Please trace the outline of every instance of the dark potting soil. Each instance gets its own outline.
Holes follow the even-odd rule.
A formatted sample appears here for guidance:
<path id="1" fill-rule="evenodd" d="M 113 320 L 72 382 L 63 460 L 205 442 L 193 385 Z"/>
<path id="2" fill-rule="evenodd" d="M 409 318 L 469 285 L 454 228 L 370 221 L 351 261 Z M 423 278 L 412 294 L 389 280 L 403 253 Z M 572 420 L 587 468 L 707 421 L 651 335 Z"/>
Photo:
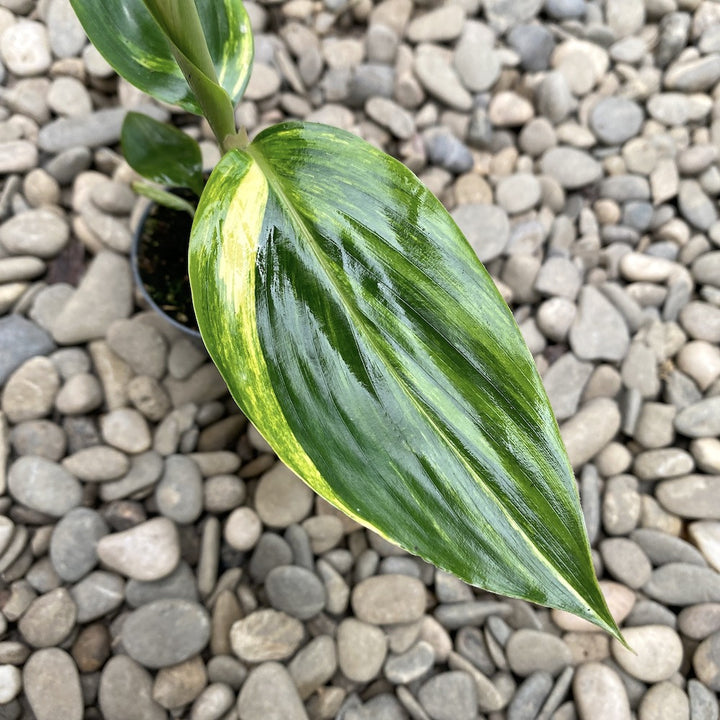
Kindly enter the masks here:
<path id="1" fill-rule="evenodd" d="M 198 328 L 193 308 L 188 271 L 188 251 L 192 219 L 187 212 L 174 210 L 160 205 L 154 205 L 146 217 L 138 245 L 137 254 L 137 264 L 143 285 L 157 307 L 177 322 L 193 330 Z M 193 194 L 180 191 L 173 191 L 189 200 L 196 199 Z"/>

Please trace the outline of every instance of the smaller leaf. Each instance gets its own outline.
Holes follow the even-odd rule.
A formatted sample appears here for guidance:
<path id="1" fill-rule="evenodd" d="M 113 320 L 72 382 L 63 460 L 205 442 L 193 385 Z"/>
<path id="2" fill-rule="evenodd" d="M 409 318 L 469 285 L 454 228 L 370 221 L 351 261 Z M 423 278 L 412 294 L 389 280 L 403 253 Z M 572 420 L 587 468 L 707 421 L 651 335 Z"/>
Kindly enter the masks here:
<path id="1" fill-rule="evenodd" d="M 196 208 L 188 201 L 170 192 L 164 190 L 156 186 L 141 182 L 133 182 L 132 187 L 137 194 L 142 195 L 165 207 L 175 210 L 188 212 L 194 218 Z"/>
<path id="2" fill-rule="evenodd" d="M 129 165 L 143 177 L 163 185 L 174 187 L 188 187 L 200 197 L 203 190 L 202 159 L 200 147 L 196 141 L 178 129 L 139 113 L 128 112 L 122 127 L 121 142 L 124 155 Z"/>

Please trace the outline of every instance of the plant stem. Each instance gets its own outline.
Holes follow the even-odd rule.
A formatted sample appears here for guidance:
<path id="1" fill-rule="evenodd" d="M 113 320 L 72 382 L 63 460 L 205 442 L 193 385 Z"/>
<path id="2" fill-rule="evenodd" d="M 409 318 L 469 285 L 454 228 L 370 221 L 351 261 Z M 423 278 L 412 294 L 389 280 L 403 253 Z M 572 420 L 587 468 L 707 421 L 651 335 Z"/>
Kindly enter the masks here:
<path id="1" fill-rule="evenodd" d="M 226 91 L 220 86 L 196 5 L 194 0 L 142 0 L 167 38 L 172 52 L 181 70 L 213 132 L 223 153 L 230 149 L 229 139 L 236 135 L 236 129 L 233 104 Z"/>

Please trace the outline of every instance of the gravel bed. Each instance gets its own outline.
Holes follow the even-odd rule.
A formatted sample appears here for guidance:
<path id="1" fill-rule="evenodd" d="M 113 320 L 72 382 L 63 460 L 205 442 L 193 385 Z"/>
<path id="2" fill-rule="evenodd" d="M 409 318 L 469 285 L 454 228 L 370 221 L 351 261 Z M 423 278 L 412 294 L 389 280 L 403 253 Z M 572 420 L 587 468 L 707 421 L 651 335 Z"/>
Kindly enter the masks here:
<path id="1" fill-rule="evenodd" d="M 208 169 L 219 157 L 206 125 L 148 99 L 116 76 L 87 41 L 66 0 L 0 0 L 0 720 L 331 720 L 718 720 L 720 661 L 720 2 L 704 0 L 460 0 L 439 4 L 422 0 L 287 0 L 247 3 L 256 34 L 256 66 L 237 118 L 253 132 L 286 117 L 328 122 L 354 131 L 403 160 L 444 201 L 509 302 L 542 373 L 576 473 L 598 573 L 610 605 L 636 655 L 571 615 L 488 595 L 400 551 L 330 508 L 285 468 L 236 408 L 203 349 L 139 306 L 128 261 L 131 231 L 142 209 L 129 187 L 133 177 L 117 147 L 122 117 L 130 107 L 174 122 L 200 140 Z"/>

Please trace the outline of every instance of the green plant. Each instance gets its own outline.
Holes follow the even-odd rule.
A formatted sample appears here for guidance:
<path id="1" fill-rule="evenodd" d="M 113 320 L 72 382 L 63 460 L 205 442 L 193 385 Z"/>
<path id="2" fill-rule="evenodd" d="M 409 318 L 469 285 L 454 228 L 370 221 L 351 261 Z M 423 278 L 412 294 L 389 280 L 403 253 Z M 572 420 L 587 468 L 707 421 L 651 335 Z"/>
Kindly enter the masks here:
<path id="1" fill-rule="evenodd" d="M 403 165 L 349 133 L 324 125 L 289 121 L 264 130 L 250 143 L 246 132 L 235 128 L 233 109 L 242 94 L 251 70 L 252 35 L 240 0 L 70 0 L 92 42 L 122 76 L 152 96 L 206 117 L 223 154 L 202 192 L 191 233 L 189 263 L 194 305 L 203 340 L 238 404 L 289 467 L 332 504 L 403 547 L 481 588 L 572 611 L 621 638 L 596 582 L 573 474 L 541 381 L 511 313 L 462 234 L 436 198 Z M 152 180 L 200 189 L 198 157 L 191 140 L 132 115 L 122 137 L 129 163 Z"/>

